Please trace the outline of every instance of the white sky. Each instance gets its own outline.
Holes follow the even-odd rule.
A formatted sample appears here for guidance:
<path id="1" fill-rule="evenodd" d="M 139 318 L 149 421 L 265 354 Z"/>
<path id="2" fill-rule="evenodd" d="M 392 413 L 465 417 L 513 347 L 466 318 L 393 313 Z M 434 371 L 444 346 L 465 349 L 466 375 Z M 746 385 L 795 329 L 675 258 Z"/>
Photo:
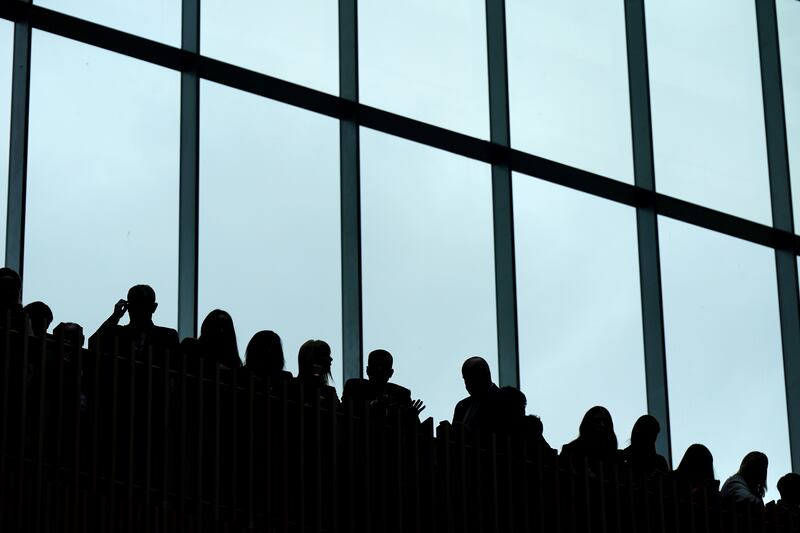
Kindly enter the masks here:
<path id="1" fill-rule="evenodd" d="M 155 319 L 168 327 L 176 325 L 178 208 L 179 74 L 36 31 L 33 40 L 25 284 L 25 300 L 45 299 L 59 321 L 78 321 L 90 335 L 132 283 L 148 282 L 156 289 L 160 305 Z M 336 386 L 341 391 L 338 123 L 330 119 L 206 82 L 201 85 L 200 319 L 215 306 L 232 312 L 242 348 L 257 329 L 274 329 L 282 336 L 289 369 L 296 370 L 296 350 L 306 338 L 325 338 L 334 350 Z M 458 370 L 464 358 L 478 353 L 488 358 L 497 377 L 490 171 L 486 165 L 364 129 L 361 148 L 365 351 L 382 346 L 395 354 L 396 379 L 428 404 L 427 415 L 449 420 L 454 403 L 465 394 Z M 546 436 L 556 448 L 575 437 L 582 413 L 596 403 L 610 407 L 622 447 L 636 417 L 646 411 L 634 210 L 520 175 L 514 178 L 522 388 L 529 397 L 528 412 L 542 415 Z M 747 451 L 760 448 L 771 457 L 770 486 L 790 468 L 773 259 L 770 250 L 666 219 L 660 223 L 674 462 L 692 442 L 705 442 L 715 454 L 717 478 L 726 479 Z M 770 212 L 753 0 L 649 0 L 646 4 L 657 184 L 662 192 L 768 224 Z M 512 144 L 518 148 L 623 181 L 633 182 L 622 3 L 609 6 L 588 0 L 507 0 Z M 365 103 L 480 137 L 488 137 L 484 0 L 408 0 L 403 3 L 363 0 L 359 4 L 361 98 Z M 335 2 L 316 0 L 290 2 L 243 0 L 232 11 L 223 0 L 203 1 L 202 53 L 332 93 L 338 93 L 338 49 Z M 180 40 L 179 0 L 46 0 L 38 3 L 177 46 Z M 790 158 L 793 170 L 800 162 L 800 2 L 778 0 Z M 12 24 L 0 20 L 0 101 L 9 101 Z M 0 150 L 0 170 L 7 168 L 7 150 Z M 8 122 L 8 106 L 0 106 L 0 121 Z M 0 144 L 8 145 L 8 129 L 1 129 Z"/>

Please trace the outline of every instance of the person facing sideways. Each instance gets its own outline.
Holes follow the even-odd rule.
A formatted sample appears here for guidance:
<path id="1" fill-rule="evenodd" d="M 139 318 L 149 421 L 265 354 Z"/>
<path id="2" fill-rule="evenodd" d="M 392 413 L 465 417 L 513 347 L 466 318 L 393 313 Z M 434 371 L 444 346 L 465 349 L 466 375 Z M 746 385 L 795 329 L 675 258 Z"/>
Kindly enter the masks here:
<path id="1" fill-rule="evenodd" d="M 620 452 L 620 460 L 635 470 L 647 474 L 652 474 L 658 472 L 665 473 L 669 471 L 668 463 L 665 458 L 656 452 L 656 440 L 660 431 L 660 425 L 657 419 L 650 415 L 643 415 L 637 420 L 632 429 L 629 446 Z"/>
<path id="2" fill-rule="evenodd" d="M 26 305 L 23 309 L 24 312 L 27 316 L 30 323 L 32 334 L 38 337 L 44 337 L 47 333 L 49 327 L 53 320 L 53 315 L 51 309 L 44 302 L 36 301 Z"/>
<path id="3" fill-rule="evenodd" d="M 307 340 L 300 348 L 298 354 L 298 374 L 294 381 L 298 384 L 303 386 L 304 396 L 304 401 L 312 401 L 315 390 L 318 395 L 322 402 L 333 400 L 338 405 L 339 400 L 334 387 L 328 384 L 332 382 L 331 367 L 332 360 L 330 347 L 325 341 L 319 340 Z"/>
<path id="4" fill-rule="evenodd" d="M 681 489 L 693 494 L 705 488 L 713 486 L 715 490 L 718 486 L 718 482 L 715 478 L 713 463 L 713 456 L 707 447 L 701 444 L 692 444 L 687 449 L 678 466 L 671 475 Z"/>
<path id="5" fill-rule="evenodd" d="M 218 363 L 230 369 L 238 369 L 241 365 L 233 320 L 228 312 L 218 309 L 213 309 L 206 317 L 201 325 L 200 336 L 196 339 L 190 337 L 183 340 L 181 347 L 191 361 L 197 361 L 202 358 L 206 365 Z"/>
<path id="6" fill-rule="evenodd" d="M 507 422 L 510 434 L 515 437 L 524 439 L 529 448 L 535 449 L 540 446 L 544 451 L 550 453 L 554 452 L 546 441 L 543 436 L 543 425 L 540 418 L 534 415 L 526 415 L 525 411 L 527 404 L 527 399 L 524 393 L 515 387 L 505 386 L 500 389 L 503 394 L 507 397 L 509 404 L 509 408 L 507 418 Z"/>
<path id="7" fill-rule="evenodd" d="M 763 507 L 763 500 L 766 490 L 766 485 L 768 465 L 768 458 L 763 452 L 754 451 L 749 453 L 743 458 L 738 472 L 726 480 L 720 491 L 720 499 L 736 504 L 748 504 Z"/>
<path id="8" fill-rule="evenodd" d="M 275 332 L 268 330 L 263 330 L 258 332 L 252 337 L 247 346 L 245 354 L 245 364 L 244 368 L 248 370 L 258 377 L 264 379 L 290 379 L 292 376 L 288 371 L 284 370 L 285 364 L 284 354 L 280 337 Z"/>
<path id="9" fill-rule="evenodd" d="M 0 328 L 4 328 L 9 325 L 10 329 L 31 334 L 30 322 L 23 310 L 21 303 L 21 279 L 18 273 L 9 267 L 4 267 L 0 269 Z"/>
<path id="10" fill-rule="evenodd" d="M 469 396 L 459 401 L 455 407 L 452 424 L 462 424 L 469 431 L 474 432 L 491 433 L 505 432 L 507 428 L 508 399 L 492 381 L 489 365 L 483 358 L 475 356 L 467 359 L 462 366 L 462 377 Z"/>
<path id="11" fill-rule="evenodd" d="M 780 478 L 777 484 L 777 488 L 780 494 L 780 499 L 776 502 L 770 502 L 766 508 L 777 508 L 783 510 L 788 510 L 797 512 L 800 511 L 800 474 L 794 473 L 789 473 Z"/>
<path id="12" fill-rule="evenodd" d="M 585 414 L 579 428 L 579 437 L 562 447 L 561 457 L 574 461 L 582 461 L 585 457 L 592 461 L 613 462 L 617 460 L 617 438 L 614 432 L 613 422 L 610 413 L 604 406 L 594 406 Z"/>
<path id="13" fill-rule="evenodd" d="M 116 338 L 120 350 L 132 350 L 134 355 L 138 358 L 143 358 L 147 355 L 147 351 L 152 348 L 154 354 L 161 355 L 166 352 L 177 355 L 179 349 L 178 334 L 174 329 L 158 326 L 153 323 L 152 317 L 157 307 L 155 291 L 148 285 L 135 285 L 128 290 L 127 299 L 122 299 L 118 301 L 111 316 L 107 319 L 89 339 L 89 350 L 109 351 L 114 349 Z M 119 322 L 127 312 L 130 323 L 120 327 Z"/>
<path id="14" fill-rule="evenodd" d="M 409 410 L 418 416 L 425 407 L 420 400 L 412 400 L 410 390 L 394 383 L 389 382 L 394 373 L 393 366 L 393 356 L 387 351 L 380 348 L 369 353 L 366 371 L 368 379 L 352 378 L 345 383 L 342 400 L 345 407 L 352 405 L 355 411 L 360 411 L 366 405 L 373 409 L 394 410 Z"/>

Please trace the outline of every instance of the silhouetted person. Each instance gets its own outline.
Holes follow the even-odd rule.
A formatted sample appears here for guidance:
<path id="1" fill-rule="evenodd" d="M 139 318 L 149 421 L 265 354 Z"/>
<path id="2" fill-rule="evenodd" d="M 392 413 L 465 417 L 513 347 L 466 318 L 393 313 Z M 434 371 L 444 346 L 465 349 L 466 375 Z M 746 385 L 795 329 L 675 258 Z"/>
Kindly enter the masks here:
<path id="1" fill-rule="evenodd" d="M 738 472 L 726 480 L 720 491 L 721 498 L 735 504 L 749 504 L 760 507 L 764 505 L 763 500 L 766 490 L 768 459 L 762 452 L 754 451 L 747 454 L 742 461 Z"/>
<path id="2" fill-rule="evenodd" d="M 152 348 L 155 354 L 160 355 L 167 350 L 174 355 L 178 353 L 179 345 L 177 332 L 173 329 L 154 325 L 152 317 L 157 307 L 156 296 L 152 288 L 147 285 L 137 285 L 130 288 L 126 300 L 119 300 L 115 306 L 112 314 L 89 339 L 89 346 L 91 350 L 111 351 L 114 347 L 114 339 L 118 339 L 120 351 L 124 352 L 132 350 L 135 357 L 145 359 L 148 349 Z M 127 311 L 129 318 L 129 324 L 120 327 L 119 322 Z"/>
<path id="3" fill-rule="evenodd" d="M 508 413 L 505 417 L 509 432 L 513 437 L 525 439 L 527 445 L 533 448 L 540 447 L 549 454 L 553 452 L 552 449 L 543 437 L 543 424 L 538 416 L 525 414 L 527 403 L 527 399 L 524 393 L 515 387 L 505 386 L 500 389 L 502 393 L 506 396 L 508 403 Z"/>
<path id="4" fill-rule="evenodd" d="M 462 364 L 462 376 L 469 396 L 459 401 L 455 407 L 453 418 L 453 424 L 462 424 L 468 431 L 490 433 L 504 432 L 507 430 L 507 415 L 509 407 L 509 400 L 492 381 L 489 365 L 482 357 L 470 357 Z"/>
<path id="5" fill-rule="evenodd" d="M 800 474 L 794 473 L 789 473 L 780 478 L 777 484 L 777 488 L 780 494 L 780 499 L 776 502 L 770 502 L 769 507 L 776 507 L 783 510 L 788 510 L 796 512 L 800 511 Z"/>
<path id="6" fill-rule="evenodd" d="M 21 301 L 21 279 L 18 273 L 9 267 L 4 267 L 0 269 L 0 327 L 5 328 L 8 323 L 11 329 L 29 334 L 31 333 L 30 323 L 22 308 Z"/>
<path id="7" fill-rule="evenodd" d="M 219 309 L 215 309 L 208 314 L 201 325 L 200 336 L 196 339 L 187 337 L 180 345 L 191 361 L 196 361 L 201 357 L 206 364 L 219 363 L 230 369 L 240 368 L 241 364 L 233 321 L 229 313 Z"/>
<path id="8" fill-rule="evenodd" d="M 26 305 L 23 309 L 29 320 L 33 335 L 40 337 L 44 337 L 47 333 L 49 327 L 53 320 L 53 315 L 51 309 L 44 302 L 36 301 Z"/>
<path id="9" fill-rule="evenodd" d="M 79 324 L 70 322 L 60 322 L 53 330 L 53 335 L 56 339 L 61 340 L 68 346 L 71 348 L 79 348 L 83 346 L 85 338 L 84 337 L 83 329 Z"/>
<path id="10" fill-rule="evenodd" d="M 651 474 L 658 472 L 665 473 L 669 471 L 668 463 L 665 458 L 656 452 L 656 440 L 660 430 L 660 425 L 657 419 L 650 415 L 643 415 L 636 421 L 631 432 L 630 445 L 619 453 L 623 463 L 642 473 Z"/>
<path id="11" fill-rule="evenodd" d="M 284 370 L 285 362 L 281 339 L 275 332 L 267 330 L 263 330 L 256 333 L 251 339 L 247 346 L 245 354 L 245 368 L 249 370 L 258 377 L 265 379 L 288 379 L 292 377 L 288 371 Z"/>
<path id="12" fill-rule="evenodd" d="M 672 475 L 680 487 L 687 491 L 691 494 L 711 485 L 716 485 L 713 463 L 713 456 L 707 447 L 701 444 L 692 444 L 686 451 L 677 468 Z"/>
<path id="13" fill-rule="evenodd" d="M 601 461 L 609 463 L 617 460 L 617 438 L 614 431 L 612 418 L 608 410 L 601 406 L 594 406 L 584 416 L 579 428 L 579 437 L 562 447 L 561 457 L 574 461 L 582 461 L 585 457 L 592 461 Z"/>
<path id="14" fill-rule="evenodd" d="M 366 371 L 368 379 L 352 378 L 346 382 L 342 399 L 345 406 L 351 403 L 358 412 L 365 404 L 374 409 L 390 410 L 405 409 L 418 415 L 425 407 L 419 399 L 412 402 L 410 389 L 389 382 L 394 373 L 392 355 L 386 350 L 378 349 L 369 353 Z"/>
<path id="15" fill-rule="evenodd" d="M 333 399 L 338 405 L 339 401 L 335 389 L 328 383 L 332 382 L 331 367 L 332 360 L 330 346 L 323 340 L 309 340 L 302 345 L 298 353 L 298 374 L 295 382 L 304 386 L 304 401 L 309 401 L 313 398 L 312 391 L 318 391 L 321 401 Z"/>

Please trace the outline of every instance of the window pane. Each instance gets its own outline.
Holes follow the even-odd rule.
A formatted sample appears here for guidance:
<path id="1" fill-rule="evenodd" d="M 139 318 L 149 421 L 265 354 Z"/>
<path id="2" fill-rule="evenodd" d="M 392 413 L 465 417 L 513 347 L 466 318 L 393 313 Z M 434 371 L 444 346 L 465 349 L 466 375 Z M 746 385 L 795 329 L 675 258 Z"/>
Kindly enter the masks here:
<path id="1" fill-rule="evenodd" d="M 308 339 L 323 339 L 331 345 L 334 360 L 332 372 L 340 393 L 342 370 L 339 187 L 339 126 L 337 121 L 319 115 L 208 82 L 201 84 L 199 276 L 199 322 L 215 307 L 228 311 L 234 319 L 242 358 L 247 344 L 254 333 L 263 329 L 272 329 L 281 336 L 288 370 L 296 373 L 298 348 Z"/>
<path id="2" fill-rule="evenodd" d="M 771 215 L 755 6 L 753 0 L 678 0 L 667 2 L 650 0 L 646 3 L 656 179 L 660 192 L 770 225 Z"/>
<path id="3" fill-rule="evenodd" d="M 485 1 L 481 0 L 411 0 L 404 2 L 387 2 L 383 0 L 359 0 L 359 52 L 360 98 L 366 104 L 482 138 L 488 138 L 489 133 L 487 59 L 486 52 Z"/>
<path id="4" fill-rule="evenodd" d="M 776 3 L 779 33 L 779 42 L 781 54 L 783 88 L 789 153 L 790 168 L 792 181 L 795 221 L 795 232 L 800 231 L 800 3 L 796 0 L 778 0 Z"/>
<path id="5" fill-rule="evenodd" d="M 528 412 L 542 416 L 546 440 L 556 449 L 577 437 L 579 424 L 586 411 L 594 405 L 602 405 L 610 409 L 621 448 L 625 446 L 635 419 L 647 412 L 638 265 L 635 209 L 580 193 L 523 175 L 515 175 L 513 181 L 517 276 L 521 385 L 528 399 Z"/>
<path id="6" fill-rule="evenodd" d="M 276 0 L 240 0 L 234 3 L 227 0 L 203 0 L 201 22 L 201 48 L 203 54 L 273 76 L 334 94 L 338 94 L 339 85 L 338 62 L 338 3 L 324 0 L 293 0 L 289 2 Z"/>
<path id="7" fill-rule="evenodd" d="M 508 53 L 512 143 L 515 147 L 537 155 L 626 182 L 633 182 L 630 113 L 625 32 L 624 4 L 583 0 L 546 1 L 508 0 L 507 8 Z"/>
<path id="8" fill-rule="evenodd" d="M 413 397 L 422 399 L 428 405 L 423 417 L 433 416 L 436 421 L 451 420 L 456 402 L 467 396 L 461 376 L 461 364 L 471 355 L 481 355 L 489 362 L 493 379 L 497 382 L 497 355 L 491 178 L 490 166 L 362 128 L 362 226 L 363 312 L 365 353 L 378 348 L 388 349 L 394 356 L 395 382 L 411 389 Z"/>
<path id="9" fill-rule="evenodd" d="M 155 288 L 159 304 L 154 320 L 160 325 L 175 327 L 177 320 L 177 272 L 179 152 L 179 74 L 174 72 L 36 30 L 33 36 L 30 108 L 30 127 L 25 254 L 25 301 L 42 300 L 52 307 L 56 324 L 64 320 L 81 323 L 87 338 L 110 315 L 117 300 L 125 297 L 129 286 L 143 282 Z"/>
<path id="10" fill-rule="evenodd" d="M 177 47 L 181 47 L 181 0 L 34 0 L 34 3 L 46 8 L 58 11 L 153 40 L 159 41 Z"/>
<path id="11" fill-rule="evenodd" d="M 673 451 L 676 464 L 691 443 L 704 443 L 713 453 L 717 477 L 723 481 L 736 472 L 744 455 L 753 450 L 763 451 L 769 458 L 769 490 L 766 501 L 779 497 L 775 487 L 778 478 L 791 470 L 774 255 L 770 249 L 665 218 L 659 219 L 667 360 Z"/>
<path id="12" fill-rule="evenodd" d="M 10 124 L 12 69 L 13 55 L 13 44 L 14 24 L 5 20 L 0 20 L 0 252 L 5 258 L 7 192 L 8 186 L 8 167 Z"/>

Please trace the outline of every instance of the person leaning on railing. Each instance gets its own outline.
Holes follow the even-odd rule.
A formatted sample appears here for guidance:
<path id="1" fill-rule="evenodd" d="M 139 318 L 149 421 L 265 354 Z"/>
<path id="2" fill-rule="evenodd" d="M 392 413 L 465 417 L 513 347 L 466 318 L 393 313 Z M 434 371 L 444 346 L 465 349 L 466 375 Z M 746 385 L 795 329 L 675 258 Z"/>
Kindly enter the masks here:
<path id="1" fill-rule="evenodd" d="M 727 501 L 736 504 L 749 504 L 759 507 L 764 507 L 763 497 L 766 491 L 766 485 L 768 465 L 768 458 L 763 452 L 754 451 L 747 454 L 742 461 L 738 472 L 726 480 L 720 491 L 720 495 L 723 501 Z"/>

